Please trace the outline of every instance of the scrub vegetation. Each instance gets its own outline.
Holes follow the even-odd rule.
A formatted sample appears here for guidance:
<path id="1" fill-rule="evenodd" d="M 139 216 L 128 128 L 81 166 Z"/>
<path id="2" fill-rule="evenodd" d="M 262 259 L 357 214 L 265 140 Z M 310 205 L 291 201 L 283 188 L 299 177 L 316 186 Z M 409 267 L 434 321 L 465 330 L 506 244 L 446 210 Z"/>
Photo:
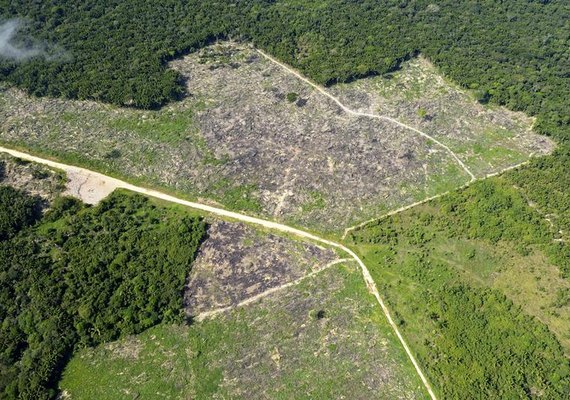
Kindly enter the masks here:
<path id="1" fill-rule="evenodd" d="M 558 233 L 509 181 L 517 172 L 504 177 L 477 183 L 471 187 L 367 226 L 352 233 L 351 239 L 363 256 L 375 279 L 381 286 L 404 334 L 409 340 L 431 380 L 444 398 L 457 398 L 469 393 L 478 393 L 487 398 L 517 398 L 540 395 L 546 398 L 563 398 L 570 389 L 570 365 L 566 356 L 570 351 L 570 314 L 567 297 L 570 285 L 569 246 L 557 239 Z"/>

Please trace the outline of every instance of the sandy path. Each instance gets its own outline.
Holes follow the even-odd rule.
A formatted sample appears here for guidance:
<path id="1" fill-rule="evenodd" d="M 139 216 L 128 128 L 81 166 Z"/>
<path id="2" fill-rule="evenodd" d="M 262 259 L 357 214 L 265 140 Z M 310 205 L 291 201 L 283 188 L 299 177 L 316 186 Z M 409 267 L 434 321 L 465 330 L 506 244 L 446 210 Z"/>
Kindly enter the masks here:
<path id="1" fill-rule="evenodd" d="M 354 261 L 353 259 L 343 258 L 331 262 L 323 267 L 318 269 L 287 283 L 274 287 L 263 292 L 248 298 L 236 304 L 200 313 L 194 318 L 198 321 L 213 317 L 221 313 L 256 302 L 258 300 L 276 292 L 299 284 L 306 279 L 324 271 L 335 265 L 346 262 Z"/>
<path id="2" fill-rule="evenodd" d="M 337 98 L 320 86 L 306 78 L 290 67 L 280 62 L 271 56 L 260 50 L 256 49 L 258 53 L 262 55 L 265 58 L 284 69 L 304 82 L 308 84 L 333 101 L 345 112 L 352 115 L 365 117 L 384 120 L 395 124 L 407 129 L 411 130 L 441 147 L 447 151 L 470 177 L 473 182 L 476 178 L 475 176 L 461 160 L 449 147 L 433 137 L 411 126 L 401 122 L 393 118 L 386 116 L 360 112 L 351 109 L 345 105 Z"/>
<path id="3" fill-rule="evenodd" d="M 293 227 L 278 223 L 199 203 L 184 200 L 155 190 L 133 185 L 121 180 L 104 175 L 94 171 L 49 160 L 0 146 L 0 150 L 18 158 L 46 165 L 64 171 L 69 174 L 77 190 L 75 195 L 82 196 L 87 196 L 86 199 L 95 198 L 104 194 L 110 189 L 123 188 L 138 193 L 182 205 L 226 218 L 237 220 L 294 235 L 339 249 L 350 255 L 358 264 L 369 292 L 375 297 L 385 315 L 388 322 L 398 338 L 431 398 L 435 400 L 436 397 L 430 385 L 396 324 L 393 320 L 389 311 L 382 299 L 375 283 L 367 267 L 357 255 L 352 250 L 341 244 Z"/>

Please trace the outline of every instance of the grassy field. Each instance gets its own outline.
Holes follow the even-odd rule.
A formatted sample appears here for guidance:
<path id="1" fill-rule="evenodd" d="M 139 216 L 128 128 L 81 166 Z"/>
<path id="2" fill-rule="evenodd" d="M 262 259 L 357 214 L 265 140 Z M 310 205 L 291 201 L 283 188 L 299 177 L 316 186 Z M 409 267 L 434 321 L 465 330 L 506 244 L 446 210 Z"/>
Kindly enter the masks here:
<path id="1" fill-rule="evenodd" d="M 562 398 L 570 389 L 570 367 L 567 356 L 570 352 L 570 283 L 566 266 L 556 263 L 556 255 L 566 244 L 554 241 L 555 233 L 549 231 L 549 225 L 506 180 L 494 179 L 371 225 L 355 233 L 352 239 L 395 314 L 397 321 L 442 398 L 464 398 L 478 394 L 485 398 L 515 398 L 541 395 L 545 398 Z"/>
<path id="2" fill-rule="evenodd" d="M 304 281 L 299 285 L 283 290 L 247 307 L 235 309 L 214 319 L 197 322 L 189 326 L 157 326 L 140 335 L 77 353 L 70 362 L 59 387 L 73 399 L 192 398 L 271 398 L 275 399 L 308 398 L 320 399 L 333 398 L 367 399 L 372 398 L 426 398 L 426 393 L 414 370 L 372 296 L 367 293 L 360 274 L 354 266 L 348 264 L 332 268 Z"/>

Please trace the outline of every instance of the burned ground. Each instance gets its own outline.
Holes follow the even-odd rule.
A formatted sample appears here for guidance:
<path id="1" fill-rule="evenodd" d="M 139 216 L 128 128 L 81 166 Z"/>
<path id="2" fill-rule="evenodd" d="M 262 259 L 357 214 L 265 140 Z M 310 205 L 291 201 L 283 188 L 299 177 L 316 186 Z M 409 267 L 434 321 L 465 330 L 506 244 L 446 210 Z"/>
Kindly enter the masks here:
<path id="1" fill-rule="evenodd" d="M 221 42 L 170 64 L 187 78 L 190 97 L 159 111 L 144 111 L 117 108 L 96 103 L 30 98 L 15 89 L 0 91 L 0 139 L 90 167 L 156 186 L 170 188 L 200 200 L 214 200 L 229 208 L 258 214 L 292 224 L 328 232 L 338 232 L 348 225 L 371 218 L 381 213 L 464 184 L 470 179 L 447 151 L 412 131 L 388 121 L 350 115 L 342 111 L 333 101 L 245 45 Z M 479 167 L 479 161 L 473 164 L 479 173 L 487 172 L 526 158 L 538 139 L 528 133 L 527 121 L 514 114 L 505 113 L 496 121 L 491 118 L 486 126 L 503 125 L 518 139 L 505 141 L 499 128 L 496 135 L 486 135 L 472 151 L 473 140 L 480 132 L 463 133 L 464 125 L 453 125 L 455 147 L 467 146 L 466 159 L 470 163 L 472 153 L 495 151 L 490 163 Z M 417 113 L 418 102 L 400 102 L 392 114 L 406 120 L 406 115 Z M 355 82 L 354 97 L 360 102 L 362 82 Z M 455 121 L 438 115 L 432 121 Z M 493 150 L 496 143 L 504 143 L 500 151 Z M 478 108 L 465 113 L 480 113 Z M 445 96 L 438 106 L 444 107 Z M 435 113 L 430 105 L 427 113 Z M 528 139 L 528 146 L 520 144 Z"/>
<path id="2" fill-rule="evenodd" d="M 231 223 L 215 220 L 208 228 L 208 237 L 201 246 L 198 256 L 193 265 L 185 290 L 185 307 L 187 316 L 195 316 L 200 313 L 235 305 L 244 300 L 323 268 L 338 257 L 332 250 L 307 243 L 293 241 L 281 236 L 263 233 L 242 223 Z"/>

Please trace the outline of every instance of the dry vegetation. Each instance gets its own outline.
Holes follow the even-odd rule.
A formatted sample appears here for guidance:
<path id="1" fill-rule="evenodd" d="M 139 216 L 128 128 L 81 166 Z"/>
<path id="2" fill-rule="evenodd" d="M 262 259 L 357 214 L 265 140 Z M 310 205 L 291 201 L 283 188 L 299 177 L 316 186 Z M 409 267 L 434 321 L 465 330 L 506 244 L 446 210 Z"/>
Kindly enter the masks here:
<path id="1" fill-rule="evenodd" d="M 481 105 L 475 98 L 473 93 L 460 89 L 457 85 L 446 80 L 428 60 L 421 56 L 403 64 L 400 70 L 390 74 L 363 79 L 353 83 L 336 85 L 331 91 L 350 107 L 358 111 L 385 115 L 402 121 L 436 138 L 449 146 L 478 177 L 526 160 L 531 155 L 541 155 L 550 153 L 554 146 L 553 142 L 545 137 L 532 133 L 533 120 L 522 113 L 513 112 L 501 107 Z"/>
<path id="2" fill-rule="evenodd" d="M 325 231 L 339 231 L 344 227 L 375 216 L 382 212 L 458 186 L 468 181 L 468 177 L 446 151 L 411 131 L 386 121 L 347 115 L 333 102 L 281 68 L 262 58 L 249 46 L 232 43 L 222 43 L 205 48 L 171 64 L 187 78 L 190 97 L 157 111 L 143 111 L 85 102 L 29 98 L 13 88 L 0 91 L 0 140 L 149 184 L 173 189 L 194 198 L 215 200 L 230 208 L 256 213 L 290 223 Z M 528 119 L 501 110 L 487 111 L 439 80 L 449 93 L 434 100 L 434 90 L 422 90 L 415 101 L 392 98 L 399 88 L 386 89 L 382 112 L 413 122 L 420 106 L 429 111 L 418 125 L 421 129 L 434 127 L 462 156 L 479 173 L 488 172 L 524 159 L 533 151 L 538 152 L 537 137 L 529 133 Z M 339 87 L 348 103 L 356 101 L 361 109 L 363 101 L 379 101 L 378 89 L 369 85 L 385 78 L 376 78 Z M 434 73 L 420 60 L 412 63 L 402 71 L 424 83 L 409 85 L 425 87 Z M 458 109 L 468 121 L 454 119 Z M 389 82 L 403 80 L 396 77 Z"/>
<path id="3" fill-rule="evenodd" d="M 6 185 L 23 190 L 29 194 L 41 197 L 45 202 L 50 202 L 65 190 L 65 174 L 59 171 L 55 171 L 41 165 L 25 161 L 12 157 L 0 152 L 0 185 Z"/>
<path id="4" fill-rule="evenodd" d="M 201 246 L 190 275 L 185 291 L 185 302 L 187 315 L 194 316 L 202 312 L 235 305 L 244 300 L 299 278 L 309 273 L 320 269 L 337 258 L 335 252 L 311 244 L 293 241 L 283 237 L 258 231 L 244 224 L 215 221 L 208 228 L 208 237 Z"/>

